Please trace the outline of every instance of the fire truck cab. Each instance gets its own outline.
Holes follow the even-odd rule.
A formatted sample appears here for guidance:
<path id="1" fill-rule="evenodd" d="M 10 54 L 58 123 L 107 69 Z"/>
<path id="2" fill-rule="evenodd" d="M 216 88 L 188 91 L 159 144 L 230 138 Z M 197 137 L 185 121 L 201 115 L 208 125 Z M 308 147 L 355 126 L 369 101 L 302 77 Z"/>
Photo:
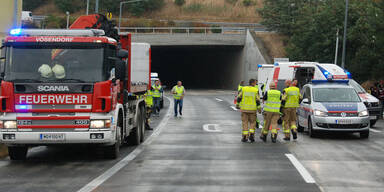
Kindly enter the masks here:
<path id="1" fill-rule="evenodd" d="M 9 156 L 13 160 L 21 160 L 26 158 L 28 147 L 42 145 L 81 144 L 93 144 L 102 146 L 107 157 L 114 158 L 118 156 L 120 146 L 126 142 L 138 145 L 144 140 L 145 106 L 143 95 L 147 90 L 150 79 L 150 63 L 137 69 L 130 62 L 130 34 L 121 35 L 119 40 L 105 36 L 104 30 L 92 29 L 48 30 L 28 29 L 14 29 L 3 43 L 2 50 L 4 54 L 4 61 L 1 66 L 0 121 L 0 142 L 8 145 Z M 135 82 L 133 74 L 139 69 L 142 75 Z"/>

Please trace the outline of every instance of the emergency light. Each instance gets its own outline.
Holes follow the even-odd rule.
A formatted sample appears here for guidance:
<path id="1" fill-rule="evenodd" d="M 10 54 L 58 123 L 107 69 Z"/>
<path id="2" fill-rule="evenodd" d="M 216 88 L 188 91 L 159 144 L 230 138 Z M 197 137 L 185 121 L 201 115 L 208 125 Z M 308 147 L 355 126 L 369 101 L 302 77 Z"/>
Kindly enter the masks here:
<path id="1" fill-rule="evenodd" d="M 13 29 L 10 31 L 10 35 L 17 36 L 21 34 L 21 29 L 19 28 L 15 28 L 17 29 Z"/>

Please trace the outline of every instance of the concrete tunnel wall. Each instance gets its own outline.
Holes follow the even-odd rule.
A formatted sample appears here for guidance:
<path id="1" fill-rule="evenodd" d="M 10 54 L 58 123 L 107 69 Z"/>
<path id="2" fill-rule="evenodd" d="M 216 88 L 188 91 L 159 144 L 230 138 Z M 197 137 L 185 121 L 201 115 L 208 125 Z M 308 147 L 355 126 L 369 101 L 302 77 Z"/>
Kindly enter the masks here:
<path id="1" fill-rule="evenodd" d="M 162 83 L 169 88 L 176 84 L 176 81 L 181 80 L 187 89 L 221 89 L 236 90 L 238 83 L 242 80 L 247 82 L 251 78 L 257 78 L 257 65 L 266 63 L 255 41 L 248 30 L 243 41 L 245 45 L 213 45 L 206 43 L 209 45 L 179 45 L 180 41 L 176 42 L 170 42 L 168 37 L 159 44 L 160 39 L 157 38 L 155 43 L 152 44 L 152 72 L 158 72 Z M 147 42 L 151 43 L 150 37 Z M 144 37 L 140 37 L 142 42 Z M 169 45 L 166 44 L 168 40 Z"/>

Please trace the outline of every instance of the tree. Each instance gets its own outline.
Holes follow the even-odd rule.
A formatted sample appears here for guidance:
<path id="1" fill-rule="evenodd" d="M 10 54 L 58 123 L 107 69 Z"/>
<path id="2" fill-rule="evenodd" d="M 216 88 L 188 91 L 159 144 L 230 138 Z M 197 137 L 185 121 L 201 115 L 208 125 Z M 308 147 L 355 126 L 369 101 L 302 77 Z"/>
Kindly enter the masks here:
<path id="1" fill-rule="evenodd" d="M 176 5 L 181 7 L 182 6 L 185 4 L 185 0 L 175 0 L 174 2 Z"/>

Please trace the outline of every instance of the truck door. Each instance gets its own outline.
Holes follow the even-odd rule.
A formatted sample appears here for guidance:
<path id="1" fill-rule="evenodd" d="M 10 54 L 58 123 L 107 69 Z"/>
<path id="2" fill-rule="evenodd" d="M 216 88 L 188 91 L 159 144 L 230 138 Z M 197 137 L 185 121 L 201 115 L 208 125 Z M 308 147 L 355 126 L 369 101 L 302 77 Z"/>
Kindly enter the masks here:
<path id="1" fill-rule="evenodd" d="M 298 87 L 301 88 L 312 80 L 314 76 L 315 68 L 313 67 L 296 67 L 294 73 L 294 78 L 292 79 L 297 79 L 298 81 Z"/>

